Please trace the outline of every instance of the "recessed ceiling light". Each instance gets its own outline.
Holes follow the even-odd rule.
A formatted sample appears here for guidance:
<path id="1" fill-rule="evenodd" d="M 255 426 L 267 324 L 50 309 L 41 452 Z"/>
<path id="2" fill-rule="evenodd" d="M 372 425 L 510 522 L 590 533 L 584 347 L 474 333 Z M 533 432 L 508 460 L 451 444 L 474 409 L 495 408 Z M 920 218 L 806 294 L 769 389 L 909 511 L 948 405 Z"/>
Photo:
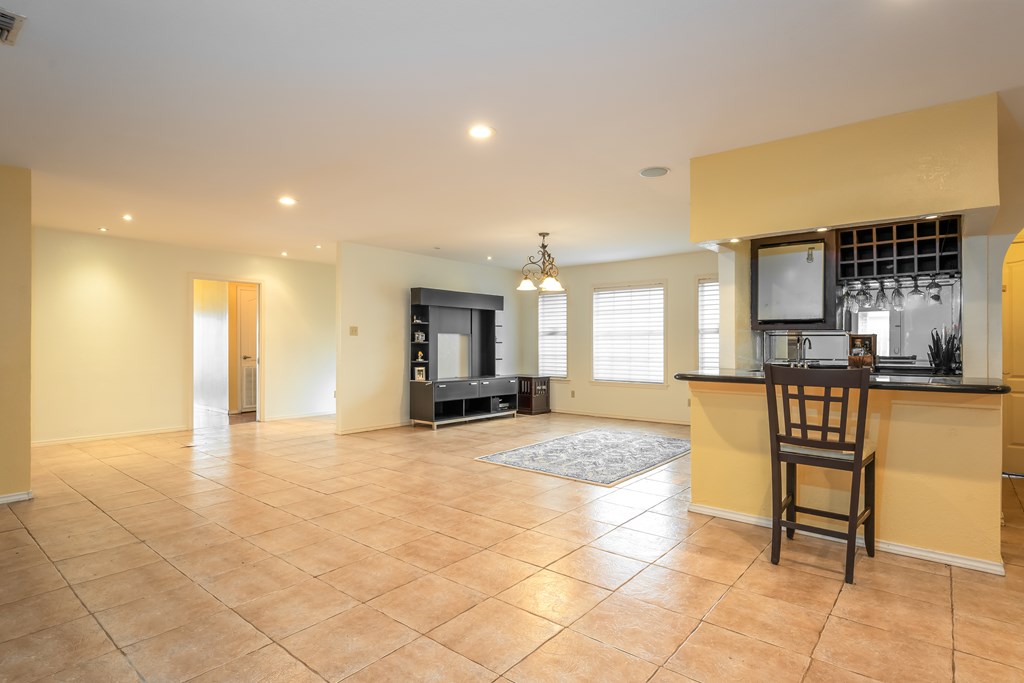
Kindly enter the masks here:
<path id="1" fill-rule="evenodd" d="M 740 239 L 738 238 L 732 238 L 728 241 L 731 243 L 736 243 L 740 242 Z"/>
<path id="2" fill-rule="evenodd" d="M 124 214 L 122 217 L 123 220 L 127 222 L 131 222 L 133 220 L 133 216 L 130 214 Z"/>
<path id="3" fill-rule="evenodd" d="M 469 129 L 468 133 L 472 138 L 480 140 L 488 139 L 494 136 L 495 130 L 489 126 L 482 124 L 478 124 L 473 126 Z"/>
<path id="4" fill-rule="evenodd" d="M 434 246 L 433 249 L 435 250 L 439 250 L 442 249 L 438 246 Z"/>
<path id="5" fill-rule="evenodd" d="M 493 260 L 492 259 L 492 256 L 488 256 L 485 258 L 489 261 Z"/>
<path id="6" fill-rule="evenodd" d="M 296 199 L 290 196 L 282 196 L 277 200 L 281 205 L 288 206 L 292 206 L 296 205 L 297 201 Z"/>
<path id="7" fill-rule="evenodd" d="M 821 227 L 816 229 L 817 232 L 827 232 L 829 228 L 825 227 Z"/>
<path id="8" fill-rule="evenodd" d="M 98 228 L 98 231 L 103 232 L 105 233 L 109 231 L 108 227 L 102 226 Z"/>
<path id="9" fill-rule="evenodd" d="M 641 169 L 639 172 L 641 176 L 651 178 L 667 175 L 671 170 L 665 167 L 654 166 Z"/>
<path id="10" fill-rule="evenodd" d="M 938 215 L 936 215 L 932 214 L 934 215 L 929 215 L 922 217 L 925 219 L 929 220 L 938 218 Z"/>
<path id="11" fill-rule="evenodd" d="M 288 256 L 288 252 L 286 251 L 282 251 L 280 255 L 283 257 L 287 257 Z"/>
<path id="12" fill-rule="evenodd" d="M 318 244 L 316 244 L 315 247 L 315 249 L 319 249 L 318 250 L 322 248 L 322 245 Z"/>

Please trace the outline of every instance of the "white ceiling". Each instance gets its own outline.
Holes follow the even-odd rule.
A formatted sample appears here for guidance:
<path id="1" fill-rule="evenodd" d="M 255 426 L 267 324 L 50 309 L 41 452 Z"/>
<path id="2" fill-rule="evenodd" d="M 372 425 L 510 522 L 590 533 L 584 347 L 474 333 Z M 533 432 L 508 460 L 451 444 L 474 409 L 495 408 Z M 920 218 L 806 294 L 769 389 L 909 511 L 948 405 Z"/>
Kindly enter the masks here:
<path id="1" fill-rule="evenodd" d="M 335 241 L 351 241 L 463 260 L 519 267 L 545 231 L 561 266 L 689 250 L 689 158 L 874 117 L 1003 90 L 1019 119 L 1024 111 L 1024 0 L 317 0 L 117 1 L 0 0 L 0 6 L 29 17 L 15 47 L 0 46 L 0 163 L 33 168 L 35 225 L 90 232 L 105 224 L 117 236 L 261 254 L 333 261 Z M 465 131 L 475 121 L 492 124 L 498 135 L 486 144 L 471 141 Z M 666 165 L 673 171 L 664 178 L 642 179 L 639 168 Z M 281 193 L 295 194 L 300 204 L 288 210 L 275 203 Z M 126 211 L 137 217 L 130 225 L 119 220 Z"/>

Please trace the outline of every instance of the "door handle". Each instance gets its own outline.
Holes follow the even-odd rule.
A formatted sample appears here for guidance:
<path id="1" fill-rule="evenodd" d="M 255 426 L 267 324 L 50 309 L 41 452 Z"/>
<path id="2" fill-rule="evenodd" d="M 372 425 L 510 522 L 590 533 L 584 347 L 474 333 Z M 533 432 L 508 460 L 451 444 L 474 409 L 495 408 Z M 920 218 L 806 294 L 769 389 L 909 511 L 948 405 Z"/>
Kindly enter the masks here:
<path id="1" fill-rule="evenodd" d="M 247 360 L 252 359 L 252 357 L 248 355 L 243 355 L 242 358 L 243 360 Z"/>

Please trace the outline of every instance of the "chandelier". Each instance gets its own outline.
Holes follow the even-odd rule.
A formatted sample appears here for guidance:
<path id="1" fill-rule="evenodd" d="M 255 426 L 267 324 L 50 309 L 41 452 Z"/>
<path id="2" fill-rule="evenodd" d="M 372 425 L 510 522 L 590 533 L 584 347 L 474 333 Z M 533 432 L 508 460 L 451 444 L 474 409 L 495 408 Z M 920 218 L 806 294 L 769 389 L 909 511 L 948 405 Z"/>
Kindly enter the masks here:
<path id="1" fill-rule="evenodd" d="M 545 240 L 549 233 L 542 231 L 539 235 L 542 239 L 537 257 L 529 257 L 527 263 L 522 267 L 523 279 L 516 291 L 533 291 L 539 289 L 545 292 L 561 292 L 565 289 L 557 279 L 558 271 L 554 258 L 549 254 Z"/>

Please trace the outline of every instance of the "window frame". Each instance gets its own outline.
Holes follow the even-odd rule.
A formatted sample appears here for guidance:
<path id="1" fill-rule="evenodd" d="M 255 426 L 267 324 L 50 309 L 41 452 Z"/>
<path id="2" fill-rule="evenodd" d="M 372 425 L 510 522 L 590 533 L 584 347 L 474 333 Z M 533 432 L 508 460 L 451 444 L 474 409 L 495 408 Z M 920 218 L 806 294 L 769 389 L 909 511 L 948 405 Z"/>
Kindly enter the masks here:
<path id="1" fill-rule="evenodd" d="M 649 281 L 636 281 L 593 285 L 591 293 L 591 360 L 590 381 L 594 384 L 604 386 L 630 386 L 638 388 L 666 388 L 668 384 L 666 377 L 666 352 L 669 341 L 668 336 L 667 313 L 669 309 L 669 288 L 667 278 Z M 597 324 L 598 320 L 596 307 L 598 294 L 602 292 L 623 291 L 639 289 L 653 289 L 658 287 L 661 291 L 661 371 L 659 380 L 645 380 L 633 378 L 625 379 L 597 378 L 597 363 L 598 359 L 597 348 L 598 341 Z"/>

